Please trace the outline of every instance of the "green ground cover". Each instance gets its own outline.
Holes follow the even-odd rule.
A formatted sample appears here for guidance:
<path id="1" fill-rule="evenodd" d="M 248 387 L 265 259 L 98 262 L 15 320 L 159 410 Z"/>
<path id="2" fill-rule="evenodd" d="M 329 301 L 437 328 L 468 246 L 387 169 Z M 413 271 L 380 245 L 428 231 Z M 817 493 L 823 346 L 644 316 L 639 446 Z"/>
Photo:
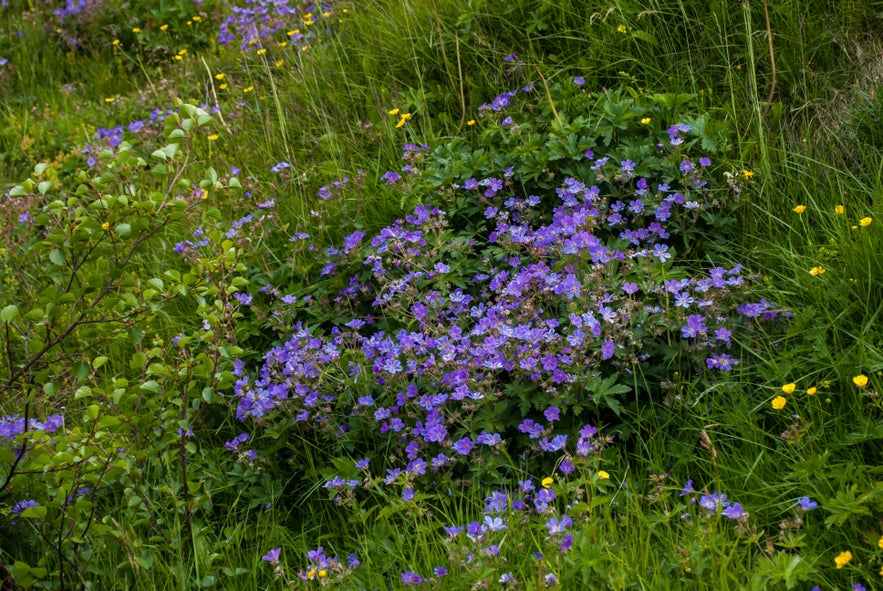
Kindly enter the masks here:
<path id="1" fill-rule="evenodd" d="M 320 4 L 288 1 L 3 0 L 0 4 L 0 480 L 0 589 L 400 589 L 874 589 L 883 586 L 882 270 L 881 8 L 873 1 L 795 2 L 377 0 Z"/>

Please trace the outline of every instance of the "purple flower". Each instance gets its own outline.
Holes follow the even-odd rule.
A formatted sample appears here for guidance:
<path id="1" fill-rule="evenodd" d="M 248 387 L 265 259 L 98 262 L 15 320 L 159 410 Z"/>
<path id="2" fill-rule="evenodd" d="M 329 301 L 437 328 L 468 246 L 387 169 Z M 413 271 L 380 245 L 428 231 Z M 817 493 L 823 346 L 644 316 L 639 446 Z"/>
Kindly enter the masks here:
<path id="1" fill-rule="evenodd" d="M 399 180 L 400 180 L 400 176 L 397 172 L 389 171 L 384 174 L 381 177 L 382 180 L 386 181 L 387 184 L 393 184 Z"/>
<path id="2" fill-rule="evenodd" d="M 11 512 L 13 514 L 18 514 L 22 512 L 27 509 L 32 508 L 39 506 L 39 503 L 33 500 L 24 500 L 17 503 L 12 507 Z"/>
<path id="3" fill-rule="evenodd" d="M 453 444 L 452 447 L 458 454 L 466 456 L 471 452 L 474 446 L 472 439 L 468 437 L 464 437 Z"/>
<path id="4" fill-rule="evenodd" d="M 692 479 L 688 479 L 684 486 L 679 494 L 679 497 L 683 497 L 690 493 L 694 492 Z"/>
<path id="5" fill-rule="evenodd" d="M 615 345 L 612 340 L 606 339 L 601 347 L 602 359 L 605 360 L 612 358 L 615 352 Z"/>
<path id="6" fill-rule="evenodd" d="M 578 86 L 582 86 L 586 83 L 584 77 L 580 76 L 573 77 L 573 81 L 574 85 Z"/>
<path id="7" fill-rule="evenodd" d="M 735 520 L 743 520 L 748 517 L 748 513 L 743 510 L 742 506 L 738 503 L 734 503 L 734 504 L 727 506 L 725 510 L 723 511 L 723 515 L 730 519 Z"/>
<path id="8" fill-rule="evenodd" d="M 573 543 L 573 536 L 568 534 L 568 535 L 563 536 L 559 544 L 561 550 L 565 552 L 569 550 Z"/>
<path id="9" fill-rule="evenodd" d="M 560 416 L 560 408 L 553 406 L 549 406 L 544 412 L 544 416 L 546 417 L 547 421 L 552 422 L 558 420 Z"/>
<path id="10" fill-rule="evenodd" d="M 272 564 L 277 564 L 280 556 L 281 550 L 281 546 L 271 550 L 265 555 L 262 558 L 263 561 L 268 562 Z"/>
<path id="11" fill-rule="evenodd" d="M 421 584 L 425 580 L 418 574 L 411 571 L 407 571 L 401 574 L 402 583 L 407 585 L 414 584 Z"/>
<path id="12" fill-rule="evenodd" d="M 433 569 L 434 576 L 439 577 L 443 577 L 447 575 L 449 571 L 445 568 L 440 566 L 438 566 Z"/>
<path id="13" fill-rule="evenodd" d="M 805 496 L 798 499 L 799 510 L 808 511 L 815 509 L 818 505 L 817 502 L 810 500 L 809 496 Z"/>

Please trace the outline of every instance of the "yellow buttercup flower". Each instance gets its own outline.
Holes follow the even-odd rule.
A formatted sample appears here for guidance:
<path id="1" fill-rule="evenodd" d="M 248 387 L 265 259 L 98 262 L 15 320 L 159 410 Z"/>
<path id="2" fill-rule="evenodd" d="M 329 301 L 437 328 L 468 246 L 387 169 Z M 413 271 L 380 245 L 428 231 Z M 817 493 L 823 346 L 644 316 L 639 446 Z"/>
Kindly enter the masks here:
<path id="1" fill-rule="evenodd" d="M 411 119 L 411 114 L 409 113 L 402 113 L 400 118 L 406 121 L 407 121 Z"/>
<path id="2" fill-rule="evenodd" d="M 219 134 L 210 134 L 207 139 L 210 141 L 215 141 L 219 138 Z"/>
<path id="3" fill-rule="evenodd" d="M 745 180 L 750 180 L 755 174 L 754 172 L 746 169 L 742 171 L 742 175 Z"/>
<path id="4" fill-rule="evenodd" d="M 606 480 L 610 478 L 610 477 L 609 473 L 603 470 L 597 471 L 597 475 L 599 479 Z"/>
<path id="5" fill-rule="evenodd" d="M 541 484 L 544 488 L 549 488 L 553 485 L 554 481 L 555 480 L 551 477 L 546 477 L 542 479 Z"/>
<path id="6" fill-rule="evenodd" d="M 781 388 L 782 392 L 783 392 L 788 395 L 792 394 L 795 390 L 796 388 L 796 384 L 794 383 L 790 383 L 783 385 Z"/>
<path id="7" fill-rule="evenodd" d="M 861 227 L 865 227 L 869 226 L 872 222 L 872 218 L 870 217 L 865 217 L 860 220 L 859 219 L 859 224 Z"/>
<path id="8" fill-rule="evenodd" d="M 817 266 L 810 269 L 810 274 L 814 276 L 817 276 L 822 274 L 826 272 L 825 268 L 821 266 Z"/>
<path id="9" fill-rule="evenodd" d="M 852 378 L 853 383 L 858 387 L 863 388 L 868 384 L 868 378 L 865 374 L 860 374 Z"/>
<path id="10" fill-rule="evenodd" d="M 883 549 L 883 537 L 881 537 L 878 542 L 878 548 Z"/>
<path id="11" fill-rule="evenodd" d="M 201 17 L 199 16 L 194 16 L 193 15 L 192 20 L 197 22 L 201 21 Z"/>
<path id="12" fill-rule="evenodd" d="M 266 49 L 264 48 L 262 48 L 257 50 L 257 55 L 262 55 L 266 54 Z"/>
<path id="13" fill-rule="evenodd" d="M 214 78 L 217 80 L 222 80 L 225 78 L 225 74 L 223 73 L 219 73 L 214 76 Z"/>
<path id="14" fill-rule="evenodd" d="M 120 40 L 118 39 L 114 39 L 112 43 L 113 46 L 117 46 L 120 45 Z"/>
<path id="15" fill-rule="evenodd" d="M 845 207 L 842 205 L 836 205 L 834 209 L 835 214 L 839 215 L 843 215 L 845 212 Z"/>
<path id="16" fill-rule="evenodd" d="M 817 389 L 814 385 L 813 387 L 811 387 L 806 390 L 806 394 L 810 396 L 814 395 L 817 393 Z"/>
<path id="17" fill-rule="evenodd" d="M 136 34 L 140 33 L 141 31 L 141 29 L 137 27 L 133 28 L 132 27 L 132 32 Z"/>
<path id="18" fill-rule="evenodd" d="M 847 551 L 842 552 L 835 557 L 835 564 L 837 569 L 841 569 L 852 560 L 852 554 L 849 550 L 845 550 Z"/>
<path id="19" fill-rule="evenodd" d="M 625 34 L 627 32 L 627 28 L 624 24 L 620 24 L 617 28 L 617 32 Z"/>
<path id="20" fill-rule="evenodd" d="M 470 126 L 474 125 L 477 122 L 473 119 L 471 119 L 467 121 L 467 125 Z"/>
<path id="21" fill-rule="evenodd" d="M 244 94 L 245 93 L 249 93 L 253 91 L 254 89 L 254 87 L 253 86 L 249 86 L 243 89 Z"/>
<path id="22" fill-rule="evenodd" d="M 389 116 L 390 115 L 394 115 L 392 116 L 399 115 L 397 114 L 401 111 L 397 108 L 394 108 L 388 111 Z"/>
<path id="23" fill-rule="evenodd" d="M 319 578 L 323 578 L 327 576 L 327 570 L 325 569 L 320 569 L 318 572 L 318 576 Z"/>
<path id="24" fill-rule="evenodd" d="M 109 222 L 105 221 L 106 222 L 103 222 L 101 226 L 103 230 L 109 230 L 110 225 Z"/>
<path id="25" fill-rule="evenodd" d="M 791 210 L 795 212 L 796 213 L 801 214 L 806 210 L 806 206 L 801 204 L 796 206 Z"/>
<path id="26" fill-rule="evenodd" d="M 274 63 L 274 65 L 278 68 L 283 66 L 285 62 L 284 63 L 284 59 L 282 59 Z"/>
<path id="27" fill-rule="evenodd" d="M 115 102 L 116 98 L 114 97 L 109 97 L 105 98 L 105 100 L 106 103 L 111 103 Z"/>
<path id="28" fill-rule="evenodd" d="M 162 31 L 166 31 L 168 29 L 169 25 L 168 24 L 164 24 L 160 26 L 160 30 Z"/>
<path id="29" fill-rule="evenodd" d="M 228 88 L 228 84 L 227 83 L 223 83 L 219 85 L 220 90 L 221 89 L 224 90 Z"/>
<path id="30" fill-rule="evenodd" d="M 785 397 L 781 396 L 776 396 L 772 401 L 772 407 L 776 410 L 780 410 L 785 407 L 787 401 Z"/>
<path id="31" fill-rule="evenodd" d="M 644 117 L 646 118 L 642 118 L 640 122 L 641 122 L 642 125 L 647 125 L 651 123 L 652 119 L 649 117 Z"/>

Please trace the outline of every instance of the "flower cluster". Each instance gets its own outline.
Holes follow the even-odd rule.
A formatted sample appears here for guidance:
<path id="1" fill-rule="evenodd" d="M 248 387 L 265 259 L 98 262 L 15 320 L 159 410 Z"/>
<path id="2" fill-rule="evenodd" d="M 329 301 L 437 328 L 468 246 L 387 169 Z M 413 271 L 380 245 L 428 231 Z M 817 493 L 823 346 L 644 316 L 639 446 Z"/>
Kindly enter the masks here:
<path id="1" fill-rule="evenodd" d="M 239 38 L 242 51 L 261 50 L 275 37 L 284 39 L 273 44 L 283 46 L 289 45 L 304 50 L 308 47 L 309 40 L 315 36 L 317 29 L 322 30 L 339 19 L 329 3 L 293 2 L 286 0 L 248 0 L 246 6 L 232 6 L 230 15 L 221 23 L 218 44 L 227 45 Z"/>

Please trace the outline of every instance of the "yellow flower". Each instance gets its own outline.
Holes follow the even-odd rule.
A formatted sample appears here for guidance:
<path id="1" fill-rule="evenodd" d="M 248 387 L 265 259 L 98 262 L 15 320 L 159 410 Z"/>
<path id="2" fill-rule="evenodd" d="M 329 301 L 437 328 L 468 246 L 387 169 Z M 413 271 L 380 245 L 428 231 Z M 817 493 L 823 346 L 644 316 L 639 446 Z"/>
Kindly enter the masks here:
<path id="1" fill-rule="evenodd" d="M 183 59 L 182 56 L 183 55 L 175 55 L 174 58 L 175 60 L 179 60 L 179 61 Z"/>
<path id="2" fill-rule="evenodd" d="M 405 121 L 407 121 L 411 119 L 411 114 L 409 113 L 402 113 L 401 115 L 401 119 Z"/>
<path id="3" fill-rule="evenodd" d="M 197 22 L 201 21 L 201 17 L 199 16 L 194 16 L 193 15 L 192 20 Z"/>
<path id="4" fill-rule="evenodd" d="M 316 576 L 317 570 L 314 568 L 310 568 L 307 573 L 307 577 L 309 580 L 313 580 Z"/>
<path id="5" fill-rule="evenodd" d="M 254 87 L 253 86 L 249 86 L 243 89 L 244 94 L 245 93 L 249 93 L 253 91 L 254 89 Z"/>
<path id="6" fill-rule="evenodd" d="M 217 80 L 222 80 L 225 78 L 225 74 L 223 73 L 219 73 L 214 76 L 214 78 Z"/>
<path id="7" fill-rule="evenodd" d="M 113 46 L 118 46 L 120 44 L 120 40 L 118 39 L 114 39 L 112 43 Z"/>
<path id="8" fill-rule="evenodd" d="M 320 569 L 318 572 L 318 576 L 319 578 L 323 578 L 327 576 L 327 570 L 325 569 Z"/>
<path id="9" fill-rule="evenodd" d="M 806 390 L 806 394 L 810 396 L 815 395 L 817 391 L 817 389 L 814 385 L 813 387 L 811 387 Z"/>
<path id="10" fill-rule="evenodd" d="M 391 115 L 395 116 L 396 115 L 399 113 L 399 109 L 397 108 L 395 108 L 388 111 L 388 114 Z"/>
<path id="11" fill-rule="evenodd" d="M 547 477 L 542 479 L 541 484 L 544 488 L 549 488 L 553 485 L 554 481 L 555 480 L 551 477 Z"/>
<path id="12" fill-rule="evenodd" d="M 650 117 L 646 117 L 640 120 L 642 125 L 647 125 L 651 123 L 652 119 Z"/>
<path id="13" fill-rule="evenodd" d="M 627 31 L 627 27 L 623 24 L 619 24 L 617 28 L 617 31 L 620 33 L 625 34 Z"/>
<path id="14" fill-rule="evenodd" d="M 476 123 L 474 119 L 471 119 L 467 121 L 467 125 L 470 126 L 474 125 Z"/>
<path id="15" fill-rule="evenodd" d="M 168 29 L 169 25 L 168 24 L 164 24 L 160 26 L 160 30 L 162 31 L 166 31 Z"/>
<path id="16" fill-rule="evenodd" d="M 395 128 L 400 128 L 404 126 L 406 121 L 406 119 L 402 118 L 396 123 Z"/>
<path id="17" fill-rule="evenodd" d="M 780 410 L 785 407 L 787 401 L 785 397 L 781 396 L 776 396 L 772 401 L 772 407 L 776 410 Z"/>
<path id="18" fill-rule="evenodd" d="M 105 221 L 106 222 L 103 222 L 101 226 L 103 230 L 109 230 L 110 225 L 109 222 Z"/>
<path id="19" fill-rule="evenodd" d="M 869 226 L 872 222 L 872 218 L 870 217 L 865 217 L 860 220 L 859 219 L 859 224 L 861 227 L 865 227 Z"/>
<path id="20" fill-rule="evenodd" d="M 878 548 L 883 549 L 883 538 L 882 536 L 878 542 Z"/>
<path id="21" fill-rule="evenodd" d="M 801 214 L 806 210 L 806 206 L 804 205 L 797 205 L 791 210 L 796 213 Z"/>
<path id="22" fill-rule="evenodd" d="M 282 42 L 278 42 L 277 45 L 278 47 L 283 48 L 287 46 L 288 44 L 288 42 L 284 41 Z"/>
<path id="23" fill-rule="evenodd" d="M 114 97 L 108 97 L 104 99 L 106 103 L 112 103 L 117 99 Z"/>
<path id="24" fill-rule="evenodd" d="M 220 90 L 221 89 L 224 90 L 228 88 L 228 84 L 227 83 L 223 83 L 219 85 Z"/>
<path id="25" fill-rule="evenodd" d="M 287 32 L 287 35 L 290 37 L 300 33 L 299 29 L 295 29 Z"/>
<path id="26" fill-rule="evenodd" d="M 182 56 L 188 53 L 188 50 L 185 48 L 180 50 L 177 53 Z"/>
<path id="27" fill-rule="evenodd" d="M 745 180 L 750 180 L 755 174 L 754 172 L 746 169 L 742 171 L 742 175 Z"/>
<path id="28" fill-rule="evenodd" d="M 845 212 L 845 207 L 842 205 L 836 205 L 834 209 L 835 214 L 839 215 L 843 215 Z"/>
<path id="29" fill-rule="evenodd" d="M 597 471 L 597 475 L 599 479 L 606 480 L 610 478 L 610 477 L 609 473 L 603 470 Z"/>
<path id="30" fill-rule="evenodd" d="M 141 31 L 141 29 L 137 27 L 133 28 L 132 27 L 132 32 L 136 34 L 140 33 Z"/>
<path id="31" fill-rule="evenodd" d="M 837 569 L 840 569 L 850 562 L 852 558 L 852 554 L 848 549 L 835 557 L 835 564 Z"/>
<path id="32" fill-rule="evenodd" d="M 257 55 L 262 55 L 266 54 L 266 50 L 265 48 L 261 48 L 256 51 Z"/>
<path id="33" fill-rule="evenodd" d="M 863 388 L 868 384 L 868 378 L 865 374 L 860 374 L 852 378 L 853 383 L 858 387 Z"/>
<path id="34" fill-rule="evenodd" d="M 794 383 L 790 383 L 783 385 L 781 388 L 782 392 L 783 392 L 788 395 L 792 394 L 795 390 L 796 388 L 796 384 Z"/>
<path id="35" fill-rule="evenodd" d="M 275 62 L 275 67 L 281 67 L 285 64 L 284 59 L 280 59 L 279 61 Z"/>
<path id="36" fill-rule="evenodd" d="M 826 272 L 825 268 L 821 266 L 817 266 L 810 269 L 810 271 L 809 271 L 811 275 L 816 276 L 820 275 Z"/>
<path id="37" fill-rule="evenodd" d="M 207 139 L 210 141 L 215 141 L 219 138 L 219 134 L 210 134 Z"/>

